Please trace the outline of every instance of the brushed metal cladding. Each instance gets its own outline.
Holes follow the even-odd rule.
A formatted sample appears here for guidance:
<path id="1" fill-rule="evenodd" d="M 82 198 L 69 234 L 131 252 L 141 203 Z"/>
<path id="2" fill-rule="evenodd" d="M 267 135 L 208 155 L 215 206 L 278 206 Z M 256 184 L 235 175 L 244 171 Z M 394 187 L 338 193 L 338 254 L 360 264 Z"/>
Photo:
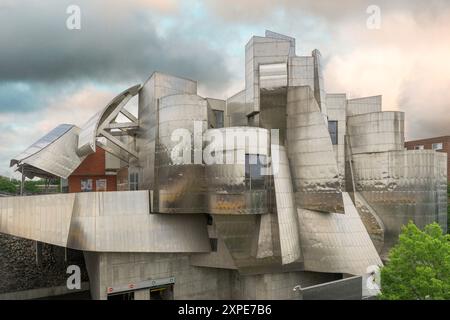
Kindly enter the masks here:
<path id="1" fill-rule="evenodd" d="M 274 215 L 265 222 L 269 223 L 264 227 L 268 227 L 271 223 L 271 230 L 262 237 L 268 242 L 266 236 L 270 233 L 272 236 L 273 251 L 268 254 L 264 254 L 258 258 L 258 243 L 260 239 L 260 226 L 262 215 L 214 215 L 214 219 L 218 235 L 224 242 L 233 260 L 235 265 L 240 273 L 256 273 L 266 269 L 266 272 L 277 270 L 281 268 L 281 261 L 278 237 L 278 227 L 276 224 L 276 215 Z M 263 248 L 259 247 L 260 255 Z"/>
<path id="2" fill-rule="evenodd" d="M 222 111 L 223 113 L 223 120 L 222 127 L 228 127 L 229 125 L 229 120 L 227 116 L 226 104 L 225 100 L 216 99 L 212 98 L 206 98 L 208 109 L 208 128 L 216 128 L 221 126 L 218 122 L 217 124 L 217 119 L 214 113 L 216 111 Z"/>
<path id="3" fill-rule="evenodd" d="M 433 222 L 439 222 L 442 228 L 446 230 L 446 200 L 445 196 L 446 182 L 446 155 L 429 150 L 413 150 L 407 151 L 403 150 L 369 154 L 358 154 L 353 156 L 353 164 L 355 177 L 356 189 L 376 212 L 382 220 L 385 227 L 383 255 L 396 243 L 402 226 L 412 220 L 419 228 Z"/>
<path id="4" fill-rule="evenodd" d="M 230 127 L 239 126 L 248 126 L 247 118 L 246 113 L 247 115 L 246 96 L 245 97 L 246 91 L 244 90 L 237 93 L 231 97 L 226 100 L 226 105 L 228 122 Z"/>
<path id="5" fill-rule="evenodd" d="M 245 50 L 245 78 L 246 116 L 255 112 L 259 112 L 259 95 L 260 91 L 259 70 L 259 65 L 264 64 L 275 64 L 282 63 L 286 64 L 290 55 L 292 52 L 292 42 L 290 39 L 286 39 L 269 37 L 263 37 L 253 36 L 246 45 Z"/>
<path id="6" fill-rule="evenodd" d="M 394 150 L 403 150 L 405 141 L 404 134 L 404 113 L 400 112 L 376 112 L 347 117 L 347 132 L 350 140 L 352 152 L 354 154 L 391 151 Z"/>
<path id="7" fill-rule="evenodd" d="M 334 273 L 344 273 L 356 275 L 364 275 L 367 271 L 367 267 L 375 265 L 381 266 L 382 262 L 358 213 L 348 193 L 343 193 L 343 197 L 345 214 L 327 213 L 323 213 L 306 209 L 297 208 L 299 222 L 300 234 L 305 270 L 308 271 Z"/>
<path id="8" fill-rule="evenodd" d="M 142 175 L 139 178 L 139 189 L 155 190 L 155 156 L 157 140 L 158 126 L 158 99 L 165 96 L 184 93 L 189 94 L 197 94 L 197 85 L 196 81 L 176 77 L 157 72 L 155 72 L 143 85 L 139 93 L 139 106 L 138 110 L 139 124 L 139 129 L 136 142 L 139 158 L 137 161 L 130 163 L 130 167 L 135 167 L 139 168 Z"/>
<path id="9" fill-rule="evenodd" d="M 358 192 L 354 192 L 354 202 L 362 221 L 363 222 L 376 249 L 379 254 L 381 254 L 384 245 L 384 241 L 385 227 L 383 222 L 376 212 L 367 202 L 362 195 Z"/>
<path id="10" fill-rule="evenodd" d="M 253 127 L 229 127 L 231 128 L 211 129 L 207 130 L 204 135 L 205 144 L 207 144 L 204 154 L 207 155 L 215 154 L 210 162 L 206 162 L 205 169 L 207 182 L 208 204 L 207 212 L 214 214 L 229 214 L 233 215 L 248 214 L 264 214 L 269 212 L 268 204 L 269 192 L 269 188 L 265 188 L 251 189 L 246 182 L 245 159 L 246 154 L 267 156 L 267 159 L 270 155 L 270 137 L 269 133 L 266 129 Z M 264 185 L 268 186 L 271 178 L 270 175 L 264 175 Z"/>
<path id="11" fill-rule="evenodd" d="M 260 94 L 260 103 L 259 124 L 260 127 L 270 130 L 278 130 L 279 142 L 280 144 L 285 145 L 286 141 L 286 114 L 287 92 L 287 87 L 283 87 L 275 90 L 262 90 Z"/>
<path id="12" fill-rule="evenodd" d="M 123 192 L 106 192 L 84 193 L 78 194 L 75 203 L 68 243 L 69 247 L 80 250 L 107 252 L 210 252 L 210 246 L 206 226 L 206 220 L 204 216 L 196 215 L 177 215 L 149 214 L 149 191 L 125 191 Z"/>
<path id="13" fill-rule="evenodd" d="M 0 233 L 7 234 L 32 240 L 44 242 L 58 246 L 66 246 L 71 223 L 71 218 L 76 194 L 57 194 L 53 195 L 5 197 L 0 198 Z"/>
<path id="14" fill-rule="evenodd" d="M 260 90 L 270 90 L 281 87 L 286 87 L 288 83 L 287 68 L 287 63 L 276 63 L 272 64 L 259 64 L 259 80 Z"/>
<path id="15" fill-rule="evenodd" d="M 217 233 L 215 224 L 211 225 L 208 225 L 208 234 L 210 239 L 217 239 L 217 250 L 206 253 L 198 253 L 190 255 L 190 261 L 191 265 L 205 267 L 227 269 L 237 269 L 233 259 L 227 247 L 221 237 Z"/>
<path id="16" fill-rule="evenodd" d="M 257 249 L 256 256 L 258 258 L 263 258 L 270 257 L 274 256 L 274 247 L 273 238 L 274 238 L 272 230 L 273 222 L 275 215 L 271 214 L 261 215 L 259 229 Z"/>
<path id="17" fill-rule="evenodd" d="M 314 95 L 322 114 L 327 115 L 326 95 L 324 81 L 322 62 L 322 58 L 321 54 L 319 50 L 315 49 L 312 53 L 312 57 L 314 58 Z"/>
<path id="18" fill-rule="evenodd" d="M 337 144 L 333 144 L 333 150 L 334 150 L 342 185 L 346 184 L 345 183 L 345 152 L 346 148 L 345 143 L 345 139 L 347 127 L 347 122 L 346 111 L 347 101 L 346 94 L 327 94 L 326 96 L 328 119 L 330 121 L 337 121 Z"/>
<path id="19" fill-rule="evenodd" d="M 15 166 L 20 170 L 24 169 L 24 175 L 30 178 L 37 176 L 44 177 L 52 175 L 66 179 L 81 163 L 84 157 L 80 157 L 76 154 L 78 137 L 80 129 L 74 125 L 62 124 L 55 128 L 24 151 L 24 152 L 12 159 L 10 165 Z"/>
<path id="20" fill-rule="evenodd" d="M 309 86 L 313 91 L 315 87 L 315 68 L 314 57 L 308 56 L 295 56 L 289 57 L 288 64 L 288 82 L 290 87 Z"/>
<path id="21" fill-rule="evenodd" d="M 270 30 L 265 30 L 265 37 L 268 38 L 272 38 L 286 40 L 290 42 L 290 47 L 289 56 L 295 56 L 296 42 L 295 38 L 282 34 L 274 32 Z"/>
<path id="22" fill-rule="evenodd" d="M 169 215 L 149 214 L 149 191 L 123 191 L 121 192 L 98 192 L 0 198 L 1 217 L 0 232 L 24 238 L 79 250 L 103 252 L 210 252 L 210 246 L 206 226 L 206 218 L 202 215 Z"/>
<path id="23" fill-rule="evenodd" d="M 287 148 L 289 161 L 291 165 L 296 203 L 299 207 L 315 210 L 330 212 L 343 212 L 343 206 L 341 190 L 341 184 L 342 178 L 340 177 L 327 125 L 314 97 L 313 90 L 309 87 L 289 87 L 288 91 L 287 106 Z"/>
<path id="24" fill-rule="evenodd" d="M 155 167 L 156 179 L 155 192 L 156 198 L 154 199 L 157 212 L 164 213 L 207 213 L 205 165 L 202 163 L 203 133 L 208 128 L 207 105 L 206 100 L 196 95 L 176 94 L 160 98 L 159 111 L 158 142 L 156 152 Z M 188 152 L 189 161 L 178 161 L 171 156 L 175 153 L 180 157 L 186 156 L 183 152 Z M 187 134 L 186 141 L 181 137 L 173 137 L 177 130 L 184 130 Z M 182 151 L 175 149 L 182 143 L 186 143 Z"/>
<path id="25" fill-rule="evenodd" d="M 347 111 L 346 109 L 347 116 L 352 116 L 362 114 L 378 112 L 382 112 L 382 96 L 380 95 L 378 96 L 366 97 L 351 99 L 347 100 Z"/>
<path id="26" fill-rule="evenodd" d="M 139 91 L 142 85 L 135 85 L 125 90 L 111 100 L 102 110 L 98 112 L 87 121 L 81 128 L 78 141 L 78 149 L 77 153 L 81 156 L 86 156 L 96 151 L 96 140 L 98 133 L 99 125 L 109 117 L 119 104 L 120 104 L 130 97 L 135 96 Z"/>
<path id="27" fill-rule="evenodd" d="M 302 256 L 298 222 L 294 200 L 292 181 L 286 150 L 283 146 L 273 145 L 271 147 L 272 155 L 278 154 L 278 169 L 274 171 L 274 182 L 279 230 L 279 237 L 281 252 L 282 264 L 287 264 L 302 260 Z"/>

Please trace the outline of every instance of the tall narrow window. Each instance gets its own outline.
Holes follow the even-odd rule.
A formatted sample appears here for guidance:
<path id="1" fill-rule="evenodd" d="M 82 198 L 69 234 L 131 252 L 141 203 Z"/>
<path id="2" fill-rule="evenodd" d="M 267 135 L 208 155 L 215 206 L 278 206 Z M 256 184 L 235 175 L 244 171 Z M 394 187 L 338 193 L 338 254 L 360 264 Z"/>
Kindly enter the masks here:
<path id="1" fill-rule="evenodd" d="M 245 157 L 245 175 L 246 185 L 248 189 L 253 190 L 263 190 L 265 187 L 265 177 L 262 173 L 266 165 L 266 156 L 262 155 L 246 154 Z"/>
<path id="2" fill-rule="evenodd" d="M 338 121 L 328 121 L 328 127 L 331 139 L 333 145 L 337 145 L 338 143 Z"/>
<path id="3" fill-rule="evenodd" d="M 135 191 L 133 190 L 138 190 L 138 173 L 134 172 L 131 172 L 129 176 L 129 190 Z"/>
<path id="4" fill-rule="evenodd" d="M 215 119 L 215 124 L 216 124 L 215 128 L 223 128 L 224 126 L 224 111 L 218 110 L 213 110 L 214 115 Z"/>

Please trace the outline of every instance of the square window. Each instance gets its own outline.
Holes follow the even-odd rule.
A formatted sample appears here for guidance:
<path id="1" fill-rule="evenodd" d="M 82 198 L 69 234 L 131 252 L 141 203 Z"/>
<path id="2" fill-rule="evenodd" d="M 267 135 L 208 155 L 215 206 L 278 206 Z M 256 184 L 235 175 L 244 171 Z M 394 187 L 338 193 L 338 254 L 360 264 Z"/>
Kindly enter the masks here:
<path id="1" fill-rule="evenodd" d="M 443 148 L 443 143 L 433 143 L 432 145 L 432 149 L 435 150 L 442 150 Z"/>
<path id="2" fill-rule="evenodd" d="M 100 179 L 96 180 L 96 191 L 107 191 L 107 180 L 105 179 Z"/>
<path id="3" fill-rule="evenodd" d="M 91 179 L 81 179 L 81 192 L 89 192 L 93 191 L 93 180 Z"/>
<path id="4" fill-rule="evenodd" d="M 418 150 L 424 150 L 424 145 L 418 145 L 413 147 L 415 148 L 413 149 Z"/>

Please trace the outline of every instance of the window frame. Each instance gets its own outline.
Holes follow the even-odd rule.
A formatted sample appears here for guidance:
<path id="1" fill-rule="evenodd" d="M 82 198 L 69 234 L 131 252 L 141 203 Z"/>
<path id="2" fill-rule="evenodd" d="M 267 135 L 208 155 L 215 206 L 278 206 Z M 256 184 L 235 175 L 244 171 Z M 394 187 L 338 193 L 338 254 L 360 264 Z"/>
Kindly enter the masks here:
<path id="1" fill-rule="evenodd" d="M 337 120 L 328 120 L 328 132 L 329 132 L 332 144 L 333 145 L 337 145 L 339 144 L 338 127 L 339 121 Z M 330 129 L 330 125 L 331 123 L 335 124 L 335 131 L 333 134 L 332 131 Z M 332 138 L 335 137 L 335 139 Z"/>
<path id="2" fill-rule="evenodd" d="M 432 143 L 432 150 L 439 151 L 443 150 L 444 148 L 444 144 L 442 142 L 438 142 L 436 143 Z M 440 146 L 439 148 L 434 146 Z"/>

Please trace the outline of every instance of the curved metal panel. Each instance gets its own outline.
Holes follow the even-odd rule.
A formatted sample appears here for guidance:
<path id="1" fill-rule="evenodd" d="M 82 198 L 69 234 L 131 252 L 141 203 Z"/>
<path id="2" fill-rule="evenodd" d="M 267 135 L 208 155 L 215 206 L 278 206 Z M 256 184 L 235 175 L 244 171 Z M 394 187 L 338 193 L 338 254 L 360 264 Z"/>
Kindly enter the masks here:
<path id="1" fill-rule="evenodd" d="M 299 233 L 298 220 L 296 214 L 296 208 L 294 202 L 294 196 L 289 165 L 285 148 L 277 145 L 272 145 L 272 155 L 278 154 L 278 171 L 274 173 L 274 183 L 279 230 L 282 261 L 283 264 L 288 264 L 293 262 L 302 260 L 301 247 Z"/>
<path id="2" fill-rule="evenodd" d="M 136 141 L 136 146 L 138 150 L 139 159 L 136 160 L 132 159 L 130 163 L 130 167 L 134 167 L 142 173 L 139 179 L 139 189 L 155 190 L 155 158 L 158 130 L 158 100 L 162 97 L 170 95 L 183 93 L 190 94 L 197 94 L 197 83 L 192 80 L 180 78 L 156 72 L 145 82 L 139 93 L 139 107 L 138 111 L 139 121 L 139 130 Z"/>
<path id="3" fill-rule="evenodd" d="M 125 90 L 110 101 L 103 110 L 100 111 L 90 118 L 82 127 L 79 135 L 78 146 L 78 154 L 81 156 L 86 156 L 90 154 L 95 152 L 96 148 L 96 137 L 97 139 L 99 125 L 109 117 L 112 114 L 119 104 L 123 102 L 129 97 L 134 97 L 139 91 L 142 85 L 135 85 Z"/>
<path id="4" fill-rule="evenodd" d="M 348 116 L 352 116 L 357 115 L 378 112 L 382 112 L 382 95 L 379 96 L 365 97 L 347 100 L 346 112 Z"/>
<path id="5" fill-rule="evenodd" d="M 345 214 L 327 213 L 322 213 L 300 208 L 297 209 L 299 222 L 301 243 L 303 253 L 305 270 L 309 271 L 333 273 L 345 273 L 357 275 L 361 275 L 366 274 L 368 267 L 374 265 L 381 266 L 382 262 L 352 201 L 347 193 L 343 193 L 343 197 Z"/>
<path id="6" fill-rule="evenodd" d="M 196 95 L 184 94 L 178 94 L 161 98 L 159 105 L 159 119 L 158 142 L 155 157 L 156 186 L 155 191 L 156 211 L 162 213 L 206 213 L 206 186 L 204 165 L 202 163 L 202 141 L 203 133 L 207 128 L 207 104 L 206 100 Z"/>
<path id="7" fill-rule="evenodd" d="M 298 206 L 314 210 L 333 212 L 343 212 L 341 189 L 341 181 L 331 141 L 326 122 L 318 106 L 312 90 L 308 87 L 289 87 L 288 91 L 287 114 L 287 143 L 288 155 L 292 168 L 292 174 L 295 190 L 295 194 Z"/>
<path id="8" fill-rule="evenodd" d="M 347 124 L 348 124 L 347 131 L 350 141 L 352 152 L 354 154 L 377 152 L 382 152 L 396 150 L 403 150 L 405 141 L 404 136 L 404 113 L 400 112 L 376 112 L 374 113 L 370 113 L 348 117 Z"/>
<path id="9" fill-rule="evenodd" d="M 269 132 L 265 129 L 253 127 L 230 127 L 232 128 L 211 129 L 207 130 L 204 136 L 205 141 L 210 142 L 210 151 L 215 154 L 215 159 L 221 163 L 209 163 L 205 165 L 208 193 L 208 212 L 216 214 L 259 214 L 268 213 L 269 186 L 271 177 L 268 175 L 263 176 L 264 182 L 263 187 L 252 188 L 246 175 L 246 164 L 245 155 L 259 155 L 268 158 L 270 154 L 269 143 Z"/>
<path id="10" fill-rule="evenodd" d="M 446 184 L 446 154 L 436 152 L 432 150 L 412 150 L 410 151 L 394 151 L 370 154 L 361 154 L 353 155 L 353 161 L 356 189 L 377 213 L 385 225 L 383 255 L 387 252 L 397 241 L 402 226 L 406 224 L 411 220 L 421 228 L 430 223 L 438 221 L 446 231 L 446 198 L 445 194 Z"/>
<path id="11" fill-rule="evenodd" d="M 11 160 L 11 166 L 16 165 L 19 167 L 24 167 L 24 175 L 30 178 L 35 176 L 52 175 L 63 178 L 67 178 L 81 163 L 84 157 L 79 157 L 76 152 L 77 148 L 78 134 L 80 129 L 73 125 L 62 124 L 57 127 L 44 136 L 18 156 Z"/>

